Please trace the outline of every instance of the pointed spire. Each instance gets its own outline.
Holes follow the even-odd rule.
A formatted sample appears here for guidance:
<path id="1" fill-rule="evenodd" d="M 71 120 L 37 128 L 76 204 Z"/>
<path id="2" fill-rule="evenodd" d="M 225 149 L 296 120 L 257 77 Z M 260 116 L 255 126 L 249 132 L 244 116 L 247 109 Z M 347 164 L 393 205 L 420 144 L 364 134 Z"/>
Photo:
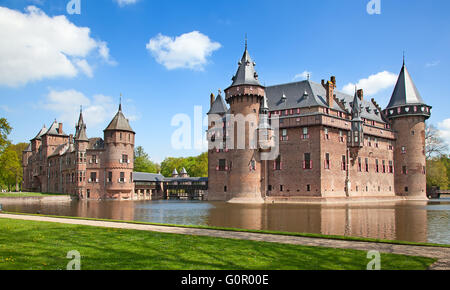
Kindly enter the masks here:
<path id="1" fill-rule="evenodd" d="M 247 50 L 247 33 L 245 33 L 245 50 Z"/>
<path id="2" fill-rule="evenodd" d="M 263 99 L 262 97 L 261 104 L 260 113 L 263 114 L 268 114 L 269 110 L 267 98 L 265 94 L 264 93 Z"/>
<path id="3" fill-rule="evenodd" d="M 223 98 L 222 97 L 222 92 L 219 88 L 218 93 L 218 94 L 216 98 L 211 107 L 210 111 L 207 113 L 208 115 L 213 114 L 223 115 L 227 113 L 228 109 L 226 104 Z"/>
<path id="4" fill-rule="evenodd" d="M 120 113 L 122 110 L 122 93 L 120 93 L 120 97 L 119 108 Z"/>
<path id="5" fill-rule="evenodd" d="M 388 106 L 386 108 L 391 108 L 405 105 L 410 104 L 415 104 L 419 105 L 421 104 L 425 104 L 410 75 L 404 62 L 400 73 L 394 90 Z"/>
<path id="6" fill-rule="evenodd" d="M 233 82 L 231 86 L 246 85 L 256 85 L 260 86 L 261 85 L 258 79 L 258 75 L 255 69 L 256 63 L 252 59 L 248 51 L 247 44 L 247 37 L 245 43 L 245 48 L 244 53 L 241 60 L 238 64 L 239 66 L 237 71 L 233 78 L 232 77 Z"/>
<path id="7" fill-rule="evenodd" d="M 361 101 L 358 95 L 357 88 L 355 85 L 355 93 L 352 105 L 352 120 L 355 121 L 361 121 L 362 102 Z"/>
<path id="8" fill-rule="evenodd" d="M 89 140 L 86 133 L 86 124 L 84 123 L 82 111 L 82 106 L 80 106 L 80 114 L 78 123 L 76 127 L 76 130 L 74 138 L 75 141 L 89 141 Z"/>

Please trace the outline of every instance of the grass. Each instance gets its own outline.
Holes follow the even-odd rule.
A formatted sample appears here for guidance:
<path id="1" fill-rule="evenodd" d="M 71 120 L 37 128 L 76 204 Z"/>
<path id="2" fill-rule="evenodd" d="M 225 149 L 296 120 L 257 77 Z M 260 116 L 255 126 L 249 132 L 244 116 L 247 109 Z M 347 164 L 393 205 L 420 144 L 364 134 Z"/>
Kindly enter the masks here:
<path id="1" fill-rule="evenodd" d="M 326 235 L 311 233 L 281 232 L 283 231 L 256 230 L 248 229 L 229 228 L 209 226 L 193 225 L 178 225 L 170 224 L 154 223 L 135 221 L 116 220 L 93 218 L 79 217 L 57 216 L 37 214 L 20 213 L 10 212 L 2 212 L 5 213 L 23 215 L 39 216 L 59 218 L 88 220 L 114 222 L 149 225 L 162 226 L 175 227 L 190 228 L 203 229 L 216 230 L 240 232 L 258 233 L 265 234 L 281 235 L 305 237 L 316 238 L 339 240 L 343 240 L 359 242 L 369 242 L 390 244 L 405 245 L 417 246 L 440 247 L 450 248 L 450 245 L 444 244 L 426 243 L 422 243 L 406 241 L 400 241 L 358 237 L 354 237 L 334 235 Z"/>
<path id="2" fill-rule="evenodd" d="M 50 270 L 65 269 L 69 261 L 66 257 L 69 251 L 76 250 L 81 253 L 81 269 L 86 270 L 117 270 L 121 269 L 180 270 L 296 270 L 302 269 L 313 270 L 365 270 L 368 264 L 367 253 L 363 251 L 314 247 L 230 239 L 182 235 L 119 229 L 115 229 L 43 222 L 0 219 L 0 270 Z M 385 270 L 426 270 L 436 259 L 389 254 L 381 254 L 381 267 Z"/>
<path id="3" fill-rule="evenodd" d="M 10 192 L 6 193 L 0 193 L 0 197 L 37 197 L 52 196 L 56 196 L 67 195 L 65 194 L 47 193 L 28 192 Z"/>

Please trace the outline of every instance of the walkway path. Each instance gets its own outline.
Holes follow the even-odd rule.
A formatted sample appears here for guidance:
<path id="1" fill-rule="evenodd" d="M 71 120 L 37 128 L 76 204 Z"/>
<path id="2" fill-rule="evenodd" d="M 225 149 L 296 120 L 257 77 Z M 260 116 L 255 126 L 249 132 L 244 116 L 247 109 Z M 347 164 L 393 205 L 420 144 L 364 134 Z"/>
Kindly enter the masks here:
<path id="1" fill-rule="evenodd" d="M 382 253 L 388 253 L 415 256 L 429 257 L 438 259 L 438 261 L 429 268 L 433 270 L 450 270 L 450 248 L 420 246 L 402 245 L 368 242 L 364 242 L 303 237 L 243 232 L 238 232 L 215 230 L 174 227 L 151 225 L 114 222 L 87 220 L 45 217 L 41 216 L 13 215 L 14 214 L 0 214 L 0 218 L 16 219 L 21 220 L 38 221 L 80 225 L 124 229 L 128 229 L 188 235 L 206 236 L 222 238 L 237 239 L 291 244 L 309 246 L 315 246 L 333 248 L 362 250 L 365 251 L 376 250 Z"/>

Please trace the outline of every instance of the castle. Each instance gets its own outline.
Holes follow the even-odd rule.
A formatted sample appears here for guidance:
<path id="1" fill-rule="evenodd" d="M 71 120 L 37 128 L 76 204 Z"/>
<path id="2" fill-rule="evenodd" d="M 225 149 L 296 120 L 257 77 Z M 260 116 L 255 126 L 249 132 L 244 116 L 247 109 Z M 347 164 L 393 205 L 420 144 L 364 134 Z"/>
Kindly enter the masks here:
<path id="1" fill-rule="evenodd" d="M 54 193 L 66 193 L 81 199 L 133 199 L 135 185 L 133 179 L 135 133 L 124 115 L 120 103 L 118 112 L 104 131 L 104 138 L 88 138 L 86 134 L 86 125 L 83 119 L 83 114 L 80 110 L 79 120 L 75 127 L 76 131 L 74 136 L 65 134 L 63 130 L 63 124 L 56 121 L 48 129 L 44 126 L 23 153 L 23 190 Z"/>
<path id="2" fill-rule="evenodd" d="M 389 104 L 384 110 L 373 100 L 365 100 L 363 90 L 356 90 L 353 96 L 338 91 L 336 79 L 333 75 L 329 81 L 322 80 L 321 84 L 308 80 L 266 87 L 261 84 L 246 45 L 245 50 L 231 85 L 225 91 L 225 97 L 211 95 L 211 107 L 208 113 L 209 173 L 208 200 L 239 202 L 314 201 L 352 199 L 356 200 L 381 199 L 426 199 L 425 120 L 431 116 L 431 107 L 425 104 L 413 82 L 404 62 Z M 272 158 L 267 158 L 271 151 L 277 152 Z M 244 123 L 235 121 L 244 119 Z"/>

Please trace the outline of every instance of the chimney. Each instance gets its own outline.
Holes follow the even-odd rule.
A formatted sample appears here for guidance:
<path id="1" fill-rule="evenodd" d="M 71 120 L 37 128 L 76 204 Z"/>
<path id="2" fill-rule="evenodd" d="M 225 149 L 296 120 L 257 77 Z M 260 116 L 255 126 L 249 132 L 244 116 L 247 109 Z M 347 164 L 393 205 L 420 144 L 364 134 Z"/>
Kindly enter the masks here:
<path id="1" fill-rule="evenodd" d="M 326 91 L 326 95 L 327 105 L 331 108 L 333 107 L 334 97 L 335 82 L 336 83 L 335 77 L 333 77 L 332 76 L 331 81 L 328 81 L 325 86 Z"/>
<path id="2" fill-rule="evenodd" d="M 211 109 L 215 100 L 214 95 L 215 94 L 211 93 L 210 98 L 210 103 Z"/>
<path id="3" fill-rule="evenodd" d="M 69 137 L 69 143 L 72 144 L 74 143 L 73 140 L 74 142 L 73 135 L 74 134 L 70 134 Z"/>
<path id="4" fill-rule="evenodd" d="M 331 77 L 331 81 L 334 85 L 335 88 L 336 86 L 336 78 L 337 77 L 333 76 Z"/>
<path id="5" fill-rule="evenodd" d="M 63 130 L 63 123 L 59 123 L 58 133 L 61 134 L 62 134 Z"/>
<path id="6" fill-rule="evenodd" d="M 357 95 L 362 102 L 363 100 L 363 89 L 359 89 L 357 92 Z"/>
<path id="7" fill-rule="evenodd" d="M 322 86 L 325 88 L 326 88 L 325 81 L 323 78 L 321 81 Z"/>

